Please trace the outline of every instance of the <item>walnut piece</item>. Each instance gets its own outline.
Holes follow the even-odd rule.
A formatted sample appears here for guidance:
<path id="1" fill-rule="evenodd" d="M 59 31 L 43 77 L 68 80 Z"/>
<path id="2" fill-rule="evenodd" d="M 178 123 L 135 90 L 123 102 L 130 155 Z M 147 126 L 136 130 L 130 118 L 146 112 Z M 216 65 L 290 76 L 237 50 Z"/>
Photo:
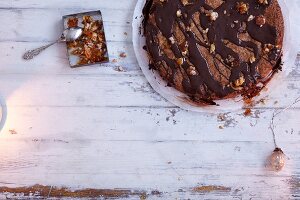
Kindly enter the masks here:
<path id="1" fill-rule="evenodd" d="M 256 24 L 260 27 L 262 27 L 266 22 L 266 20 L 264 16 L 262 15 L 260 15 L 256 17 Z"/>
<path id="2" fill-rule="evenodd" d="M 197 72 L 195 67 L 193 66 L 189 66 L 189 68 L 187 70 L 188 75 L 194 76 L 197 75 Z"/>
<path id="3" fill-rule="evenodd" d="M 246 14 L 248 12 L 249 8 L 249 4 L 247 3 L 241 2 L 237 2 L 236 8 L 239 13 L 242 14 Z"/>
<path id="4" fill-rule="evenodd" d="M 219 16 L 217 12 L 211 11 L 207 14 L 205 15 L 209 16 L 210 20 L 212 21 L 216 21 L 218 17 Z"/>
<path id="5" fill-rule="evenodd" d="M 263 5 L 267 5 L 268 4 L 268 0 L 258 0 L 258 3 Z"/>

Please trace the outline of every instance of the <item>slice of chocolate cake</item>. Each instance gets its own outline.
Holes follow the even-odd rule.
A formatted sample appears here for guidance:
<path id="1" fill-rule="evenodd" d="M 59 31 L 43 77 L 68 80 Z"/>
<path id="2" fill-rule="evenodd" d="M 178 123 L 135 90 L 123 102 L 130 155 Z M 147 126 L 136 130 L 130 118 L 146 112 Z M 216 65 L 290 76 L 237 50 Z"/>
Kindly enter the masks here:
<path id="1" fill-rule="evenodd" d="M 274 74 L 281 66 L 282 47 L 284 31 L 283 15 L 277 0 L 180 0 L 147 0 L 144 10 L 144 34 L 146 38 L 146 49 L 149 55 L 150 67 L 158 72 L 169 85 L 186 94 L 195 102 L 210 104 L 215 104 L 214 100 L 236 97 L 239 93 L 245 98 L 251 98 L 257 95 Z"/>

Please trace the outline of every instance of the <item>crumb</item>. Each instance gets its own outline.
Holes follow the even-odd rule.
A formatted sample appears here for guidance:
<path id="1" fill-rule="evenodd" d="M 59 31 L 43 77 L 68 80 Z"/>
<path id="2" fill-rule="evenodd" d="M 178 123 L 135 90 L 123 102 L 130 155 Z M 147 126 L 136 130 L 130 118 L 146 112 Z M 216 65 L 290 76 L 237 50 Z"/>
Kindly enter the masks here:
<path id="1" fill-rule="evenodd" d="M 244 112 L 244 116 L 248 116 L 252 115 L 252 112 L 250 108 L 247 108 Z"/>
<path id="2" fill-rule="evenodd" d="M 235 127 L 237 125 L 237 121 L 234 119 L 236 118 L 234 118 L 229 115 L 231 113 L 222 113 L 218 115 L 217 118 L 219 122 L 223 122 L 225 123 L 221 126 L 224 128 L 225 126 L 226 128 L 231 127 Z"/>
<path id="3" fill-rule="evenodd" d="M 278 104 L 278 101 L 275 101 L 274 104 Z"/>
<path id="4" fill-rule="evenodd" d="M 69 18 L 67 23 L 69 28 L 76 27 L 78 26 L 78 18 L 74 17 L 70 18 Z"/>
<path id="5" fill-rule="evenodd" d="M 17 134 L 17 132 L 13 129 L 11 129 L 9 130 L 10 134 Z"/>
<path id="6" fill-rule="evenodd" d="M 115 71 L 122 72 L 126 72 L 126 71 L 122 66 L 118 66 L 114 68 Z"/>
<path id="7" fill-rule="evenodd" d="M 262 103 L 264 106 L 266 103 L 266 99 L 263 98 L 259 100 L 258 103 Z"/>
<path id="8" fill-rule="evenodd" d="M 115 63 L 117 62 L 117 59 L 113 59 L 112 62 Z"/>
<path id="9" fill-rule="evenodd" d="M 122 52 L 122 54 L 121 52 L 119 56 L 123 58 L 127 57 L 127 56 L 125 52 Z"/>
<path id="10" fill-rule="evenodd" d="M 173 162 L 170 161 L 168 162 L 167 163 L 167 164 L 171 164 Z"/>
<path id="11" fill-rule="evenodd" d="M 220 129 L 224 129 L 224 127 L 220 125 L 219 128 Z"/>
<path id="12" fill-rule="evenodd" d="M 123 34 L 127 36 L 129 34 L 127 32 L 123 32 L 125 33 Z"/>
<path id="13" fill-rule="evenodd" d="M 221 121 L 225 121 L 226 117 L 225 118 L 225 114 L 219 114 L 217 118 Z"/>

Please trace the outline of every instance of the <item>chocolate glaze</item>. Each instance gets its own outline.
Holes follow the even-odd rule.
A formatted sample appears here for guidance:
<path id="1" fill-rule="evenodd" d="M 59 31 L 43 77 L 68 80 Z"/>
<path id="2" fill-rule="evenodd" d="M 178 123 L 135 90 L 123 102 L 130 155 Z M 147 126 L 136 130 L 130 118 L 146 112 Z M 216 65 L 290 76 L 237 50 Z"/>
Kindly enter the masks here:
<path id="1" fill-rule="evenodd" d="M 212 76 L 208 62 L 201 52 L 200 47 L 203 47 L 209 50 L 211 44 L 215 44 L 215 52 L 211 53 L 214 59 L 218 59 L 216 55 L 219 55 L 223 64 L 231 71 L 228 82 L 232 83 L 242 76 L 244 77 L 243 90 L 240 94 L 248 94 L 247 97 L 252 97 L 251 93 L 255 96 L 261 90 L 255 86 L 259 82 L 267 83 L 267 78 L 263 81 L 257 66 L 260 59 L 264 59 L 261 50 L 265 44 L 270 44 L 274 46 L 267 55 L 268 62 L 273 63 L 273 71 L 269 77 L 269 80 L 280 65 L 279 59 L 282 53 L 281 48 L 276 46 L 277 33 L 276 28 L 266 23 L 261 28 L 256 24 L 255 20 L 248 20 L 250 15 L 256 16 L 263 15 L 268 6 L 272 3 L 270 0 L 268 5 L 261 5 L 255 0 L 243 0 L 243 2 L 249 5 L 249 11 L 245 14 L 241 14 L 236 8 L 237 0 L 226 0 L 218 7 L 214 9 L 204 2 L 206 0 L 190 0 L 188 5 L 183 5 L 182 0 L 168 0 L 164 2 L 158 2 L 154 3 L 153 0 L 147 0 L 143 10 L 144 18 L 143 28 L 146 39 L 146 49 L 150 55 L 151 61 L 150 68 L 156 70 L 158 66 L 164 63 L 173 70 L 171 76 L 168 80 L 168 85 L 174 86 L 173 77 L 178 66 L 176 60 L 170 58 L 162 52 L 157 37 L 158 34 L 162 34 L 166 39 L 174 38 L 174 24 L 177 23 L 185 38 L 188 48 L 188 55 L 183 55 L 179 44 L 168 40 L 171 50 L 176 58 L 183 58 L 183 62 L 181 66 L 185 71 L 187 78 L 182 79 L 182 85 L 185 93 L 190 96 L 192 100 L 205 102 L 209 104 L 215 105 L 213 100 L 225 97 L 235 92 L 234 88 L 230 85 L 224 86 Z M 224 40 L 228 40 L 235 45 L 249 49 L 253 52 L 255 59 L 252 63 L 240 60 L 240 55 L 224 44 Z M 202 37 L 207 38 L 206 42 L 201 41 L 196 34 L 187 28 L 194 19 L 194 14 L 200 11 L 199 20 L 202 27 L 197 27 Z M 238 36 L 242 33 L 248 33 L 252 39 L 259 42 L 261 46 L 252 41 L 242 41 Z M 213 22 L 207 15 L 207 11 L 213 11 L 218 13 L 218 18 Z M 197 69 L 197 75 L 188 75 L 187 70 L 191 64 Z M 150 23 L 149 15 L 155 16 L 155 24 Z M 196 99 L 195 97 L 199 91 L 200 85 L 202 88 L 200 98 Z M 200 30 L 208 29 L 207 35 Z M 180 17 L 176 14 L 179 9 L 181 13 Z M 230 62 L 228 58 L 234 58 Z M 216 68 L 218 64 L 214 62 Z"/>

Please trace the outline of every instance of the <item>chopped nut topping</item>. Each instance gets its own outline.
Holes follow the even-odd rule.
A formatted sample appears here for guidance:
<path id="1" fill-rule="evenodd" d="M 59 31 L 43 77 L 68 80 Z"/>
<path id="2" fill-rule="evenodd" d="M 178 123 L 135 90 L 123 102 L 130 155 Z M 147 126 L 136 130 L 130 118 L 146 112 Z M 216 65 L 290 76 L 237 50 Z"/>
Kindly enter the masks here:
<path id="1" fill-rule="evenodd" d="M 236 7 L 239 13 L 242 14 L 246 14 L 248 12 L 249 8 L 249 4 L 242 2 L 238 2 Z"/>
<path id="2" fill-rule="evenodd" d="M 209 28 L 207 28 L 201 32 L 205 33 L 203 34 L 207 34 L 209 30 Z"/>
<path id="3" fill-rule="evenodd" d="M 260 4 L 267 5 L 268 4 L 268 0 L 258 0 L 259 5 Z"/>
<path id="4" fill-rule="evenodd" d="M 195 67 L 193 66 L 189 66 L 189 68 L 187 70 L 188 75 L 194 76 L 197 75 L 197 72 Z"/>
<path id="5" fill-rule="evenodd" d="M 209 16 L 211 21 L 215 21 L 218 17 L 219 16 L 217 12 L 209 11 L 211 12 L 206 15 Z"/>
<path id="6" fill-rule="evenodd" d="M 256 18 L 256 24 L 261 27 L 266 23 L 266 20 L 264 16 L 262 15 L 258 16 Z"/>
<path id="7" fill-rule="evenodd" d="M 182 4 L 185 6 L 189 4 L 192 4 L 188 1 L 190 0 L 182 0 Z"/>
<path id="8" fill-rule="evenodd" d="M 270 51 L 273 47 L 273 45 L 269 44 L 265 44 L 263 50 L 263 52 L 267 54 L 267 53 L 271 52 Z"/>
<path id="9" fill-rule="evenodd" d="M 243 84 L 245 81 L 244 76 L 242 76 L 234 82 L 235 86 L 239 86 L 243 85 Z"/>
<path id="10" fill-rule="evenodd" d="M 216 44 L 211 44 L 210 47 L 210 53 L 215 53 L 216 46 L 214 45 Z"/>
<path id="11" fill-rule="evenodd" d="M 69 19 L 67 23 L 69 28 L 76 27 L 78 26 L 78 18 L 74 17 L 73 17 Z"/>
<path id="12" fill-rule="evenodd" d="M 182 65 L 184 61 L 184 58 L 178 58 L 176 62 L 177 62 L 178 65 Z"/>
<path id="13" fill-rule="evenodd" d="M 169 39 L 172 45 L 173 43 L 174 45 L 175 41 L 174 37 L 170 37 Z"/>
<path id="14" fill-rule="evenodd" d="M 232 83 L 230 83 L 230 86 L 235 90 L 242 90 L 243 88 L 244 87 L 240 87 L 244 84 L 245 80 L 243 75 L 241 76 L 240 77 L 240 78 L 236 80 Z"/>
<path id="15" fill-rule="evenodd" d="M 249 60 L 251 64 L 255 62 L 256 60 L 257 59 L 253 56 L 251 56 Z"/>
<path id="16" fill-rule="evenodd" d="M 177 17 L 181 17 L 182 15 L 182 14 L 181 10 L 177 10 L 176 15 Z"/>
<path id="17" fill-rule="evenodd" d="M 255 17 L 252 15 L 251 14 L 248 18 L 247 22 L 248 20 L 248 22 L 253 20 Z"/>

